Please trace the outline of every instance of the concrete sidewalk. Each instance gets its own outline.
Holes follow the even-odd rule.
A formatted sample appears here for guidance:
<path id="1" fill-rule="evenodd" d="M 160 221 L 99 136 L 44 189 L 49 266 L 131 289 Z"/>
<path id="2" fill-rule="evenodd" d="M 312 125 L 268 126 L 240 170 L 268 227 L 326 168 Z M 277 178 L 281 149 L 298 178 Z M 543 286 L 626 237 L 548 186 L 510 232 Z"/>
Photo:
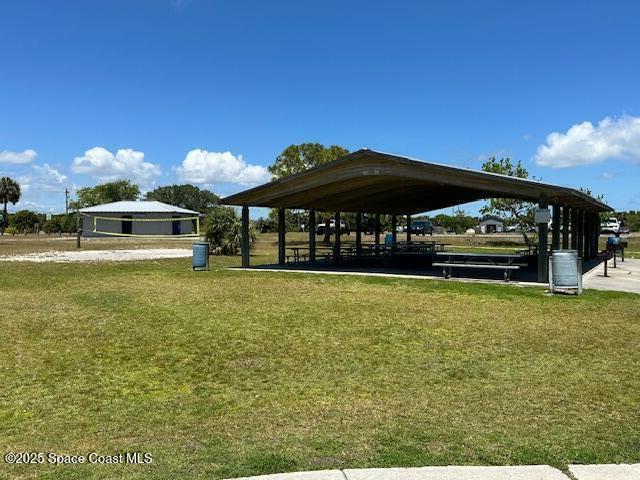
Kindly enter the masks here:
<path id="1" fill-rule="evenodd" d="M 568 475 L 555 468 L 546 465 L 518 466 L 451 466 L 396 468 L 348 469 L 342 470 L 326 470 L 303 472 L 297 472 L 249 477 L 234 480 L 640 480 L 640 464 L 627 465 L 612 465 L 570 465 Z"/>
<path id="2" fill-rule="evenodd" d="M 627 292 L 640 294 L 640 259 L 631 259 L 627 258 L 623 263 L 618 259 L 617 264 L 617 268 L 613 268 L 613 260 L 608 261 L 608 277 L 604 277 L 604 263 L 585 274 L 583 278 L 583 287 L 587 289 L 592 289 Z"/>

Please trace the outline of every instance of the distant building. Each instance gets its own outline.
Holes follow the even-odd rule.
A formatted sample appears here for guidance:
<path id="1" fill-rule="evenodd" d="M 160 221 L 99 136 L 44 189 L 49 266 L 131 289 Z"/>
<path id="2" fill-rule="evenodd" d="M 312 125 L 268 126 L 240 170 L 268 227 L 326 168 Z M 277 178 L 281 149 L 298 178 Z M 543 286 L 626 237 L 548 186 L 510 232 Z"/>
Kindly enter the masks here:
<path id="1" fill-rule="evenodd" d="M 82 234 L 87 237 L 102 236 L 196 236 L 198 232 L 198 221 L 199 213 L 194 211 L 156 201 L 121 201 L 84 208 L 79 210 L 82 220 Z"/>
<path id="2" fill-rule="evenodd" d="M 504 231 L 504 221 L 496 216 L 487 216 L 479 221 L 478 229 L 480 233 L 500 233 Z"/>

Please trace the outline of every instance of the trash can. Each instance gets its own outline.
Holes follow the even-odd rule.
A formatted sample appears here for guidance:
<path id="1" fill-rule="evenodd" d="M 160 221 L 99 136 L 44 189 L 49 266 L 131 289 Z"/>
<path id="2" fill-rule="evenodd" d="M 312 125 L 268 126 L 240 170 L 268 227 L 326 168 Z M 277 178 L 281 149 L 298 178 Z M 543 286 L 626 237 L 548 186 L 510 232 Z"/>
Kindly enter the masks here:
<path id="1" fill-rule="evenodd" d="M 607 245 L 612 245 L 616 246 L 620 244 L 621 242 L 621 238 L 617 236 L 609 236 L 607 239 Z"/>
<path id="2" fill-rule="evenodd" d="M 209 242 L 197 242 L 193 244 L 192 265 L 193 270 L 196 271 L 209 270 Z"/>
<path id="3" fill-rule="evenodd" d="M 549 276 L 550 282 L 550 289 L 553 293 L 557 290 L 577 289 L 580 294 L 582 290 L 582 279 L 581 264 L 577 250 L 556 250 L 552 252 L 550 263 L 550 272 Z"/>
<path id="4" fill-rule="evenodd" d="M 393 234 L 391 233 L 387 233 L 385 236 L 385 245 L 388 246 L 392 246 L 393 244 Z"/>

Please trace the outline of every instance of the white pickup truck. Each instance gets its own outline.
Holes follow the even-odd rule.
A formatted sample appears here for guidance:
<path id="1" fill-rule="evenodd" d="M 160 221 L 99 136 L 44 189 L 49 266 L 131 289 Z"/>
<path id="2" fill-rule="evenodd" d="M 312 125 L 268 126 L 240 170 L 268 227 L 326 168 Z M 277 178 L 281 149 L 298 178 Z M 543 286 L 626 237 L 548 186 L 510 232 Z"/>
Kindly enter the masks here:
<path id="1" fill-rule="evenodd" d="M 620 223 L 618 219 L 614 217 L 610 217 L 601 223 L 601 233 L 618 233 L 620 229 Z"/>

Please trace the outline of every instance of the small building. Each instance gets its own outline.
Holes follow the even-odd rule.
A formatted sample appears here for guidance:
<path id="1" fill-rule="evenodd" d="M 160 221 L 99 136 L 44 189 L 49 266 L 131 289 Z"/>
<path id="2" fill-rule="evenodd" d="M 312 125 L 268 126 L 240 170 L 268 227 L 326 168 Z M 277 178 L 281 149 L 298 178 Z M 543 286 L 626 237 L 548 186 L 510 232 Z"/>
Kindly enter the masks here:
<path id="1" fill-rule="evenodd" d="M 483 234 L 488 233 L 500 233 L 504 231 L 504 221 L 496 216 L 487 216 L 479 221 L 479 232 Z"/>
<path id="2" fill-rule="evenodd" d="M 171 236 L 182 237 L 199 235 L 198 212 L 156 201 L 119 201 L 85 208 L 79 210 L 82 221 L 82 234 L 87 237 L 106 236 Z"/>

